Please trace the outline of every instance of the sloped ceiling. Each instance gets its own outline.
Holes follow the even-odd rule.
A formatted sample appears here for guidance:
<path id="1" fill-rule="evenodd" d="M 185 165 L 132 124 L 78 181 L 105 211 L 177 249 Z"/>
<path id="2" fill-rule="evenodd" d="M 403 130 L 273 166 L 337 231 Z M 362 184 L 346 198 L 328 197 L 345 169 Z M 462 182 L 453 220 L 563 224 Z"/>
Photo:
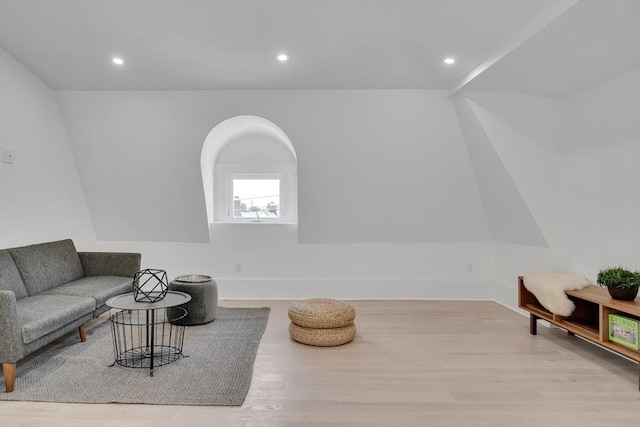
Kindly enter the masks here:
<path id="1" fill-rule="evenodd" d="M 484 73 L 480 74 L 466 85 L 465 90 L 508 90 L 534 94 L 556 99 L 561 99 L 627 73 L 640 67 L 640 1 L 635 0 L 629 1 L 612 0 L 607 2 L 597 1 L 580 1 L 560 15 L 546 26 L 496 62 Z"/>
<path id="2" fill-rule="evenodd" d="M 465 97 L 456 97 L 455 102 L 456 110 L 475 174 L 484 209 L 494 242 L 507 243 L 539 247 L 549 247 L 548 243 L 535 219 L 508 171 L 480 120 L 469 99 Z"/>

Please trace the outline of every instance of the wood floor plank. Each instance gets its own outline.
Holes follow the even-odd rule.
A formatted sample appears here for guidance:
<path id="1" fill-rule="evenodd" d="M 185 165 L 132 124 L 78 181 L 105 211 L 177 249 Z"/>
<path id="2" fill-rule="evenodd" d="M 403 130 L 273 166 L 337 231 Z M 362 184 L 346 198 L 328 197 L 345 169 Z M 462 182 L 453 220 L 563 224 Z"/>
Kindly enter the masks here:
<path id="1" fill-rule="evenodd" d="M 248 427 L 422 427 L 426 425 L 434 427 L 537 427 L 543 425 L 551 427 L 640 427 L 640 394 L 637 390 L 637 364 L 571 336 L 560 330 L 539 327 L 537 336 L 529 335 L 529 319 L 493 302 L 439 301 L 355 301 L 357 334 L 353 342 L 343 346 L 330 348 L 309 347 L 292 341 L 289 337 L 287 311 L 290 301 L 220 301 L 223 306 L 271 306 L 272 312 L 256 358 L 251 388 L 243 407 L 156 406 L 152 405 L 93 405 L 26 402 L 0 402 L 0 427 L 76 426 L 91 427 L 163 427 L 167 426 Z M 88 324 L 89 328 L 104 320 L 104 316 Z"/>

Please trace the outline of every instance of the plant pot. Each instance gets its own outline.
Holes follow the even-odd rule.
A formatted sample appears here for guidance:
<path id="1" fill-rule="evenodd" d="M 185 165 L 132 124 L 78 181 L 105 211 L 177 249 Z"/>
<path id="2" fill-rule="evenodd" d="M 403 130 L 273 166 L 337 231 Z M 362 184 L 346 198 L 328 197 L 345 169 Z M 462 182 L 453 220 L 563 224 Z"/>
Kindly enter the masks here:
<path id="1" fill-rule="evenodd" d="M 638 287 L 624 288 L 613 287 L 609 287 L 608 290 L 612 298 L 617 300 L 632 301 L 636 298 L 639 289 Z"/>

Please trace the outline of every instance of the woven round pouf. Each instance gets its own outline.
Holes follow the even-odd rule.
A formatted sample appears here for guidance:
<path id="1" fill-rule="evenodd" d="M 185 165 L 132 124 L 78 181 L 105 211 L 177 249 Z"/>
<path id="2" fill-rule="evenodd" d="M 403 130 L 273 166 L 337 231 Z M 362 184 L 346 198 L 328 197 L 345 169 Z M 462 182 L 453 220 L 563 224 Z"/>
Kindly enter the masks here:
<path id="1" fill-rule="evenodd" d="M 355 309 L 351 305 L 344 302 L 333 299 L 327 299 L 315 298 L 295 302 L 289 308 L 288 314 L 291 321 L 296 325 L 311 328 L 333 328 L 346 326 L 353 323 L 355 316 Z"/>
<path id="2" fill-rule="evenodd" d="M 344 302 L 332 299 L 315 298 L 295 302 L 289 307 L 288 314 L 291 321 L 289 328 L 290 335 L 296 341 L 304 344 L 318 346 L 336 346 L 348 343 L 354 338 L 356 329 L 353 323 L 356 314 L 353 306 Z"/>
<path id="3" fill-rule="evenodd" d="M 355 336 L 356 328 L 353 323 L 344 327 L 332 328 L 310 328 L 299 326 L 291 322 L 289 326 L 289 331 L 292 339 L 300 343 L 315 346 L 325 347 L 342 345 L 352 341 Z"/>

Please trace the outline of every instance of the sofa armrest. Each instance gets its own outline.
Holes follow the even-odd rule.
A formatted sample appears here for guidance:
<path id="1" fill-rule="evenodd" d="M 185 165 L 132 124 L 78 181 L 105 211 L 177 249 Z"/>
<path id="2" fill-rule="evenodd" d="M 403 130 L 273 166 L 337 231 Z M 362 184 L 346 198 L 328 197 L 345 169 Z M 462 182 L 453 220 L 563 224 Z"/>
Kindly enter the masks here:
<path id="1" fill-rule="evenodd" d="M 141 258 L 141 254 L 137 253 L 103 252 L 78 252 L 84 271 L 85 277 L 94 276 L 114 276 L 129 277 L 133 278 L 136 272 L 140 270 Z"/>
<path id="2" fill-rule="evenodd" d="M 24 347 L 21 335 L 17 312 L 17 307 L 15 295 L 12 291 L 4 290 L 0 290 L 0 363 L 12 363 L 16 362 L 24 357 Z"/>

